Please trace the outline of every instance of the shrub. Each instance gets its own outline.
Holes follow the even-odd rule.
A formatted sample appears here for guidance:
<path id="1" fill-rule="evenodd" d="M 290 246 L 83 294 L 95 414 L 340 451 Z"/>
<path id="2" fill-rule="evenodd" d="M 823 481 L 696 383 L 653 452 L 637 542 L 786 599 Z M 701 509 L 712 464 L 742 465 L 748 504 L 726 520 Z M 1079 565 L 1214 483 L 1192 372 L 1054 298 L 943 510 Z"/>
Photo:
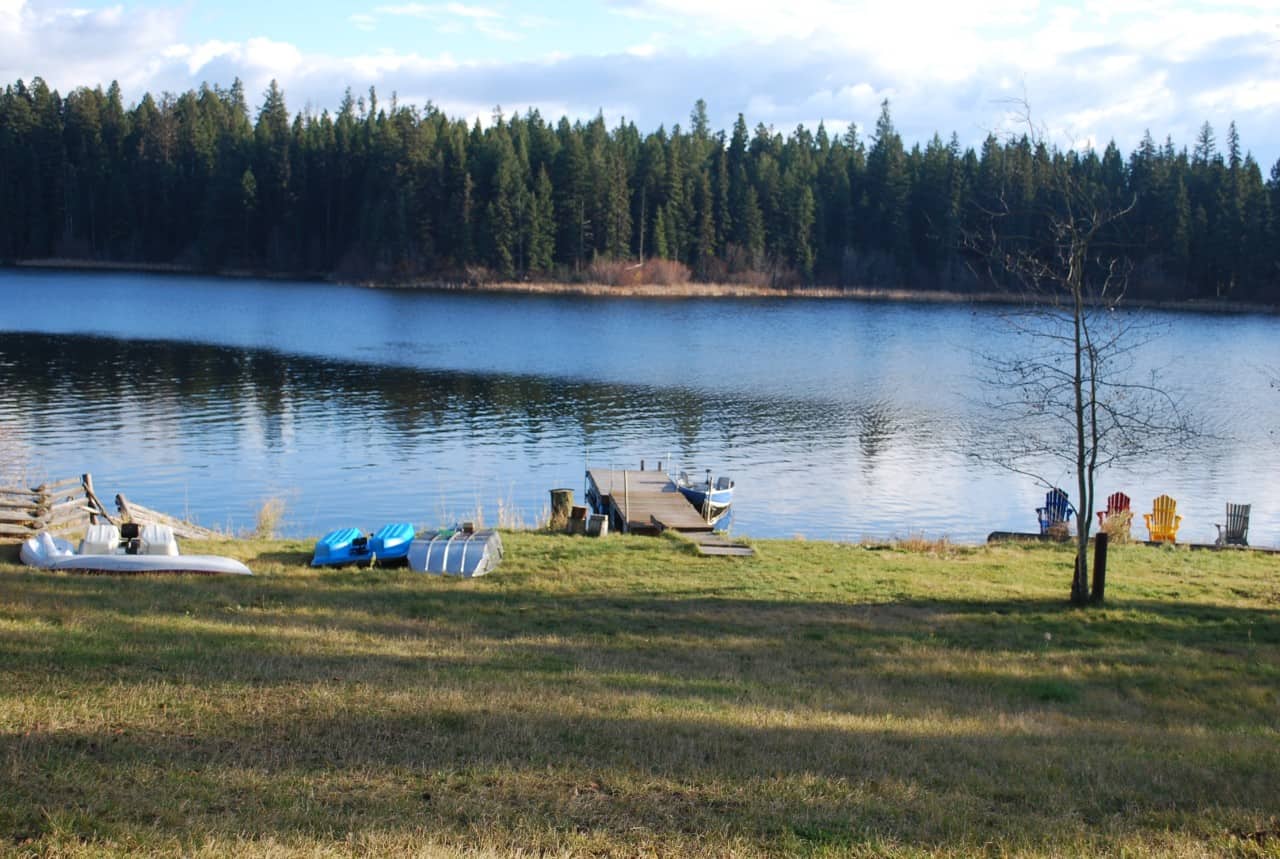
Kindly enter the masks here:
<path id="1" fill-rule="evenodd" d="M 690 281 L 691 275 L 689 268 L 678 261 L 656 258 L 650 259 L 641 263 L 598 257 L 587 269 L 586 274 L 589 281 L 612 286 L 636 286 L 649 284 L 665 286 L 680 285 Z"/>
<path id="2" fill-rule="evenodd" d="M 1106 517 L 1100 527 L 1100 531 L 1107 534 L 1110 544 L 1126 544 L 1130 542 L 1132 521 L 1133 515 L 1131 511 L 1124 511 Z"/>
<path id="3" fill-rule="evenodd" d="M 682 263 L 672 260 L 655 258 L 646 261 L 643 265 L 643 283 L 668 286 L 688 283 L 691 279 L 690 269 Z"/>
<path id="4" fill-rule="evenodd" d="M 264 501 L 257 512 L 256 525 L 253 536 L 259 539 L 269 539 L 274 538 L 285 509 L 285 504 L 282 498 L 276 497 Z"/>

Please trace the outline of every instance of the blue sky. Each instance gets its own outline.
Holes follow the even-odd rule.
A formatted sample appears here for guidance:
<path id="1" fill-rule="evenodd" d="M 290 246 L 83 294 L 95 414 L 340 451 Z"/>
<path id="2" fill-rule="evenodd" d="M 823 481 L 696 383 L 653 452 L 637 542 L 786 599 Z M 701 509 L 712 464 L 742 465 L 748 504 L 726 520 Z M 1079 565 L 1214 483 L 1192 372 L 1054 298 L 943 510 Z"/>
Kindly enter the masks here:
<path id="1" fill-rule="evenodd" d="M 1026 98 L 1041 134 L 1062 146 L 1104 145 L 1112 138 L 1128 153 L 1145 130 L 1190 146 L 1202 121 L 1211 122 L 1221 142 L 1232 119 L 1267 175 L 1280 154 L 1280 5 L 1273 0 L 1192 3 L 1167 0 L 1081 0 L 1074 2 L 909 3 L 814 0 L 763 3 L 746 0 L 618 0 L 527 3 L 497 0 L 458 2 L 264 2 L 193 0 L 0 0 L 0 77 L 7 81 L 40 75 L 60 89 L 119 80 L 129 101 L 151 92 L 243 79 L 254 103 L 271 78 L 279 79 L 291 110 L 333 108 L 347 86 L 419 104 L 429 99 L 452 115 L 487 118 L 497 104 L 507 111 L 537 107 L 545 116 L 581 118 L 603 111 L 611 124 L 625 115 L 645 131 L 686 121 L 695 99 L 706 99 L 714 128 L 729 128 L 737 114 L 784 131 L 825 121 L 830 131 L 873 126 L 882 99 L 889 98 L 897 128 L 909 142 L 924 142 L 936 131 L 975 145 L 989 132 L 1019 131 L 1010 102 Z"/>

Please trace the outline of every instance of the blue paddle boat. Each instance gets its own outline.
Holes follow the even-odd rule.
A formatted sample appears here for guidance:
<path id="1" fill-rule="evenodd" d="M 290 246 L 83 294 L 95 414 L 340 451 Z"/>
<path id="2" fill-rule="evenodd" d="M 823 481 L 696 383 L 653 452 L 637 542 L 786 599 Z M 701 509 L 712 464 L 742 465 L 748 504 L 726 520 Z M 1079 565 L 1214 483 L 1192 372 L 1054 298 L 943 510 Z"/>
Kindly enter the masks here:
<path id="1" fill-rule="evenodd" d="M 384 526 L 371 535 L 365 535 L 359 529 L 351 527 L 336 530 L 327 534 L 316 543 L 311 566 L 328 566 L 395 561 L 406 558 L 415 535 L 412 523 L 393 523 Z"/>
<path id="2" fill-rule="evenodd" d="M 673 481 L 678 490 L 701 514 L 704 520 L 712 525 L 719 523 L 728 513 L 731 508 L 734 485 L 734 481 L 725 475 L 714 479 L 709 468 L 704 479 L 691 478 L 687 472 L 681 472 Z"/>

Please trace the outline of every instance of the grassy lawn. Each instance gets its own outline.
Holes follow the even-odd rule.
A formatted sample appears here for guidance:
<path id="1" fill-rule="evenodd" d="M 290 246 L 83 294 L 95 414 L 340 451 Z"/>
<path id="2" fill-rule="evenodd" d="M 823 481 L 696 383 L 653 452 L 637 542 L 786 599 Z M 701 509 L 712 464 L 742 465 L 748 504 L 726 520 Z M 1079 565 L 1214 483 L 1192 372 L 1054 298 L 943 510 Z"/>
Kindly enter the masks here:
<path id="1" fill-rule="evenodd" d="M 1280 556 L 1127 547 L 1113 548 L 1106 610 L 1068 609 L 1070 554 L 1059 547 L 944 548 L 935 552 L 798 542 L 759 542 L 757 559 L 700 558 L 679 540 L 614 537 L 602 541 L 514 532 L 504 536 L 508 559 L 488 578 L 459 582 L 397 570 L 309 570 L 310 542 L 290 541 L 183 545 L 241 557 L 259 574 L 253 578 L 73 576 L 27 571 L 7 545 L 0 558 L 0 854 L 371 855 L 983 855 L 1280 856 Z"/>

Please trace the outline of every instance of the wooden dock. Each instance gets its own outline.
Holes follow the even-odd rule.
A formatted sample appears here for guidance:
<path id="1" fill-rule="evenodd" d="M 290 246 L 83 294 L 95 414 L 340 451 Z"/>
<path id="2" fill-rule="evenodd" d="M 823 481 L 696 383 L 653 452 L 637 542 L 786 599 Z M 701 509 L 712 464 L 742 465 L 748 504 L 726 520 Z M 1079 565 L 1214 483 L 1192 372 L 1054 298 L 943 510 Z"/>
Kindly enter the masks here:
<path id="1" fill-rule="evenodd" d="M 611 531 L 628 533 L 655 534 L 665 530 L 672 530 L 683 533 L 707 533 L 713 530 L 711 526 L 678 490 L 667 475 L 663 471 L 620 470 L 589 468 L 586 473 L 588 500 L 609 515 Z"/>

